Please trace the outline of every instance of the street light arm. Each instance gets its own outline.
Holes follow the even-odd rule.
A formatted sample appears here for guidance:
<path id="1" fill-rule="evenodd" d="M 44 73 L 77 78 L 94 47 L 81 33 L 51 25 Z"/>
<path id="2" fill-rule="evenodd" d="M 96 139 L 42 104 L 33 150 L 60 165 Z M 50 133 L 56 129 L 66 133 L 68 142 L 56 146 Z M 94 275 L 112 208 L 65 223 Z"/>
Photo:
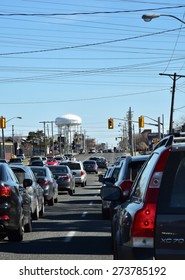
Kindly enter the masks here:
<path id="1" fill-rule="evenodd" d="M 144 14 L 142 17 L 143 20 L 147 22 L 151 21 L 153 19 L 163 16 L 171 17 L 179 21 L 184 24 L 185 24 L 185 21 L 184 21 L 177 17 L 173 15 L 167 14 Z"/>
<path id="2" fill-rule="evenodd" d="M 21 119 L 23 118 L 21 117 L 13 117 L 11 118 L 7 120 L 6 119 L 6 123 L 16 118 Z"/>

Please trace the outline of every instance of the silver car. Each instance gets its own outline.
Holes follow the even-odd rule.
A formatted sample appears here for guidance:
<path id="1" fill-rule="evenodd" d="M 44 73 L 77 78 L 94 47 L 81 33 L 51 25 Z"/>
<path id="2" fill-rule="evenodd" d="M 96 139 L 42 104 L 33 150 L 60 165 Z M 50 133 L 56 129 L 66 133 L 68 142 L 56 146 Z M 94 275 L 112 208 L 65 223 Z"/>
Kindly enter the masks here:
<path id="1" fill-rule="evenodd" d="M 81 185 L 81 187 L 85 187 L 87 183 L 87 174 L 85 170 L 84 171 L 83 163 L 80 161 L 73 161 L 69 160 L 71 161 L 64 161 L 60 164 L 63 165 L 67 165 L 73 173 L 75 177 L 75 184 L 77 185 Z"/>

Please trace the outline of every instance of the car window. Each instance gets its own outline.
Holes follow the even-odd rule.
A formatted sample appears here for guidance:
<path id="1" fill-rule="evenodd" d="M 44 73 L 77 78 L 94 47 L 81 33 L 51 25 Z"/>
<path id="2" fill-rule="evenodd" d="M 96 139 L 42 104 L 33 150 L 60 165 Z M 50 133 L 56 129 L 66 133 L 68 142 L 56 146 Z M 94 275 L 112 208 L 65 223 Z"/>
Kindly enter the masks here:
<path id="1" fill-rule="evenodd" d="M 130 180 L 134 181 L 143 164 L 144 164 L 144 161 L 134 161 L 130 162 L 128 167 L 129 169 L 129 176 Z"/>
<path id="2" fill-rule="evenodd" d="M 170 213 L 170 212 L 174 213 L 178 212 L 185 213 L 185 152 L 183 151 L 180 151 L 176 152 L 171 152 L 168 158 L 168 159 L 161 183 L 161 185 L 159 195 L 159 204 L 158 206 L 159 212 L 164 213 Z"/>
<path id="3" fill-rule="evenodd" d="M 156 153 L 154 153 L 146 163 L 145 161 L 144 167 L 141 172 L 138 176 L 136 181 L 135 182 L 133 186 L 133 190 L 131 194 L 132 196 L 139 200 L 143 200 L 145 194 L 146 188 L 148 185 L 150 178 L 150 176 L 149 176 L 152 172 L 156 163 L 156 162 L 158 158 L 158 154 Z"/>
<path id="4" fill-rule="evenodd" d="M 33 168 L 35 169 L 32 169 L 33 172 L 36 177 L 42 176 L 46 176 L 46 170 L 45 169 L 41 169 L 37 168 L 39 169 Z"/>
<path id="5" fill-rule="evenodd" d="M 81 170 L 81 165 L 79 163 L 75 163 L 70 162 L 66 163 L 63 164 L 65 164 L 72 170 Z"/>
<path id="6" fill-rule="evenodd" d="M 66 166 L 62 166 L 58 167 L 57 165 L 57 167 L 53 166 L 51 169 L 49 166 L 49 168 L 52 172 L 56 174 L 57 173 L 68 173 L 68 168 Z"/>

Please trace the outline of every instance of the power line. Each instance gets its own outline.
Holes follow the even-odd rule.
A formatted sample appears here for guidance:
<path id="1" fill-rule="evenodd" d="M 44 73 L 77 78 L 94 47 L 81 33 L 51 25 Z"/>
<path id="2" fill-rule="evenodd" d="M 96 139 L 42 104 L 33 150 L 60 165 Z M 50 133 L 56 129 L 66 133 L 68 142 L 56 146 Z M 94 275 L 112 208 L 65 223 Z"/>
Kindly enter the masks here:
<path id="1" fill-rule="evenodd" d="M 150 8 L 144 9 L 128 10 L 124 10 L 108 11 L 104 11 L 86 12 L 82 12 L 64 13 L 0 13 L 0 16 L 50 16 L 69 16 L 84 15 L 88 15 L 105 14 L 114 14 L 123 13 L 140 12 L 158 10 L 170 9 L 174 9 L 181 8 L 185 7 L 185 5 L 180 5 L 176 6 L 172 6 L 174 7 L 169 6 L 160 8 Z"/>
<path id="2" fill-rule="evenodd" d="M 12 52 L 4 53 L 0 53 L 0 56 L 16 55 L 25 54 L 39 53 L 48 52 L 59 51 L 63 50 L 80 48 L 94 46 L 109 44 L 113 43 L 126 41 L 136 39 L 153 36 L 156 35 L 160 35 L 162 34 L 171 32 L 176 31 L 180 29 L 184 29 L 185 27 L 181 28 L 177 28 L 163 31 L 141 35 L 130 37 L 118 39 L 105 41 L 92 43 L 77 45 L 73 46 L 69 46 L 57 48 L 45 49 L 28 51 Z"/>

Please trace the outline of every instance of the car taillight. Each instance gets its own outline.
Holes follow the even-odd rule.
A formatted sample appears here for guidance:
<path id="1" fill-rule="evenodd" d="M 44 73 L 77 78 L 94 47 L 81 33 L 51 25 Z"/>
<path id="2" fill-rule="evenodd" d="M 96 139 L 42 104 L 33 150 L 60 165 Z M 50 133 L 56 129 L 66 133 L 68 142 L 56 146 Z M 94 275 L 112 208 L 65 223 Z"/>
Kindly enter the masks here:
<path id="1" fill-rule="evenodd" d="M 83 169 L 81 172 L 81 176 L 84 175 L 85 175 L 85 171 Z"/>
<path id="2" fill-rule="evenodd" d="M 156 208 L 156 204 L 154 203 L 148 203 L 146 204 L 145 204 L 144 208 L 143 208 L 136 212 L 136 215 L 135 213 L 132 229 L 132 237 L 145 237 L 143 238 L 153 237 L 154 231 L 154 225 Z"/>
<path id="3" fill-rule="evenodd" d="M 0 215 L 0 219 L 6 221 L 10 219 L 11 218 L 7 215 L 2 215 L 1 217 Z"/>
<path id="4" fill-rule="evenodd" d="M 7 197 L 11 196 L 11 191 L 12 193 L 11 187 L 7 186 L 0 186 L 0 197 Z"/>
<path id="5" fill-rule="evenodd" d="M 168 148 L 161 154 L 157 162 L 148 185 L 145 198 L 143 207 L 135 213 L 133 222 L 132 227 L 132 237 L 135 243 L 136 244 L 134 245 L 139 244 L 138 246 L 147 246 L 147 242 L 151 245 L 153 241 L 154 233 L 155 218 L 156 212 L 156 204 L 158 197 L 159 190 L 162 178 L 163 173 L 168 156 L 169 152 L 172 148 Z M 151 241 L 147 241 L 147 239 L 149 240 Z"/>
<path id="6" fill-rule="evenodd" d="M 70 180 L 70 178 L 69 174 L 64 174 L 66 175 L 59 176 L 58 179 L 60 179 L 68 181 Z"/>
<path id="7" fill-rule="evenodd" d="M 50 182 L 48 180 L 44 180 L 40 182 L 40 184 L 39 182 L 40 186 L 44 187 L 49 185 Z"/>

